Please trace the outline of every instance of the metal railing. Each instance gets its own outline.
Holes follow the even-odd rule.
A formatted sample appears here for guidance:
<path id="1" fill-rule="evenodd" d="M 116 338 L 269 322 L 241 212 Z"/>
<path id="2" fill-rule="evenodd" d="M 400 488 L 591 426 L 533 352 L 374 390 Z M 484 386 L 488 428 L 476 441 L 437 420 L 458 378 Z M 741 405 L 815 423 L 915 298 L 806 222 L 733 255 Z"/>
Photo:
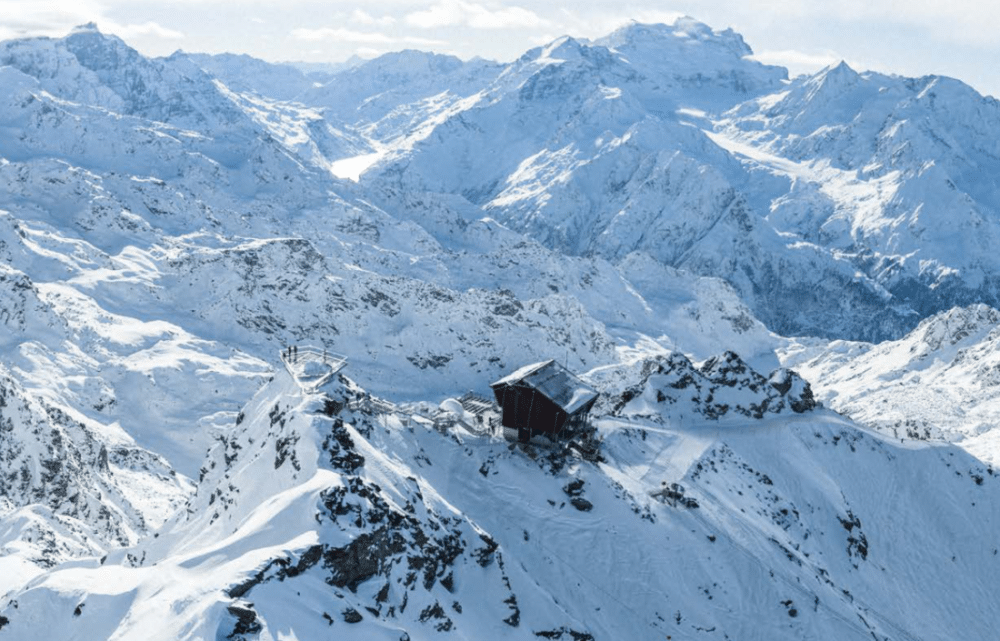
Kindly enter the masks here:
<path id="1" fill-rule="evenodd" d="M 364 397 L 350 399 L 347 404 L 348 408 L 353 411 L 360 411 L 372 414 L 392 414 L 397 412 L 398 408 L 395 404 L 385 400 L 370 396 L 362 396 Z"/>
<path id="2" fill-rule="evenodd" d="M 292 346 L 280 351 L 280 358 L 289 374 L 303 386 L 313 389 L 320 387 L 327 382 L 347 365 L 347 357 L 342 355 L 331 352 L 321 347 L 307 346 Z M 328 367 L 322 374 L 315 376 L 306 376 L 305 371 L 305 366 L 310 363 L 320 363 Z"/>

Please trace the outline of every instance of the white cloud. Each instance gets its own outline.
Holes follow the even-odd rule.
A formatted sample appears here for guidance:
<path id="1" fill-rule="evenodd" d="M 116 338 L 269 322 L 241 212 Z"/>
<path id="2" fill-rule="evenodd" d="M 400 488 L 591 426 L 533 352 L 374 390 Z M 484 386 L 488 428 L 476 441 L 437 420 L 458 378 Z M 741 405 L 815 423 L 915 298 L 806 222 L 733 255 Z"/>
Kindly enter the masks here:
<path id="1" fill-rule="evenodd" d="M 167 40 L 175 40 L 185 38 L 185 34 L 179 31 L 167 28 L 155 22 L 150 21 L 140 24 L 129 24 L 121 25 L 111 22 L 106 22 L 102 25 L 98 25 L 105 31 L 114 34 L 126 40 L 130 38 L 143 36 L 157 38 Z"/>
<path id="2" fill-rule="evenodd" d="M 397 39 L 400 42 L 419 46 L 438 47 L 448 45 L 449 43 L 443 40 L 435 39 L 408 36 Z"/>
<path id="3" fill-rule="evenodd" d="M 793 76 L 802 73 L 813 72 L 839 62 L 843 57 L 831 51 L 812 53 L 788 49 L 786 50 L 765 50 L 755 53 L 751 58 L 765 64 L 783 66 L 789 69 Z"/>
<path id="4" fill-rule="evenodd" d="M 123 23 L 108 18 L 105 7 L 91 0 L 78 0 L 71 2 L 0 0 L 0 16 L 4 16 L 0 24 L 0 39 L 29 36 L 41 36 L 60 37 L 66 35 L 73 27 L 90 22 L 95 22 L 102 32 L 116 35 L 124 39 L 139 38 L 166 40 L 176 40 L 185 38 L 184 33 L 164 26 L 154 20 L 140 23 Z"/>
<path id="5" fill-rule="evenodd" d="M 377 18 L 362 9 L 354 9 L 349 17 L 350 21 L 356 24 L 367 26 L 390 26 L 396 22 L 394 17 L 387 15 Z"/>
<path id="6" fill-rule="evenodd" d="M 387 44 L 393 42 L 392 38 L 386 34 L 375 32 L 364 32 L 342 28 L 323 27 L 314 29 L 304 28 L 295 29 L 292 33 L 293 37 L 300 40 L 309 41 L 332 40 L 355 43 L 378 44 Z"/>
<path id="7" fill-rule="evenodd" d="M 446 44 L 444 41 L 426 38 L 406 36 L 398 37 L 379 32 L 368 32 L 342 28 L 323 27 L 314 29 L 301 28 L 293 30 L 292 35 L 296 39 L 306 41 L 323 41 L 328 40 L 358 44 L 375 45 L 409 44 L 420 46 L 438 46 Z"/>
<path id="8" fill-rule="evenodd" d="M 547 22 L 532 11 L 519 7 L 511 7 L 495 11 L 490 11 L 472 4 L 475 9 L 470 16 L 468 23 L 470 27 L 481 29 L 522 28 L 537 28 L 547 25 Z"/>
<path id="9" fill-rule="evenodd" d="M 461 24 L 463 15 L 460 9 L 455 3 L 440 3 L 427 9 L 414 12 L 407 15 L 405 19 L 408 24 L 422 28 L 433 28 L 447 26 L 452 26 Z"/>
<path id="10" fill-rule="evenodd" d="M 380 56 L 387 52 L 386 50 L 370 47 L 357 47 L 354 52 L 358 57 L 366 59 L 372 59 Z"/>
<path id="11" fill-rule="evenodd" d="M 756 0 L 752 3 L 735 4 L 721 0 L 702 0 L 705 20 L 711 15 L 743 25 L 758 24 L 762 26 L 791 21 L 816 34 L 819 39 L 831 40 L 823 31 L 824 27 L 844 29 L 844 24 L 856 25 L 865 30 L 889 30 L 892 26 L 911 30 L 913 38 L 930 36 L 939 41 L 971 45 L 992 45 L 996 43 L 997 26 L 1000 22 L 1000 3 L 993 0 L 839 0 L 833 3 L 826 0 Z M 842 31 L 834 35 L 839 41 L 851 35 Z"/>
<path id="12" fill-rule="evenodd" d="M 65 35 L 72 27 L 92 21 L 104 16 L 103 7 L 90 0 L 82 0 L 73 3 L 59 2 L 42 2 L 30 0 L 2 0 L 0 4 L 0 37 L 37 36 L 35 35 L 56 36 Z"/>
<path id="13" fill-rule="evenodd" d="M 412 12 L 405 17 L 406 22 L 412 26 L 427 29 L 454 26 L 465 26 L 478 29 L 539 28 L 549 25 L 547 21 L 531 10 L 516 6 L 493 9 L 463 0 L 441 0 L 426 9 Z"/>
<path id="14" fill-rule="evenodd" d="M 565 8 L 561 8 L 557 15 L 559 28 L 562 34 L 588 38 L 602 37 L 632 22 L 673 25 L 677 19 L 686 16 L 683 12 L 668 10 L 631 7 L 606 8 L 603 4 L 601 8 L 588 11 L 581 11 Z"/>
<path id="15" fill-rule="evenodd" d="M 849 10 L 856 12 L 854 16 L 871 18 L 883 22 L 892 22 L 924 28 L 940 40 L 977 45 L 995 45 L 997 36 L 997 26 L 1000 22 L 1000 3 L 990 0 L 922 0 L 907 2 L 892 0 L 885 2 L 865 2 L 861 0 L 850 0 Z"/>

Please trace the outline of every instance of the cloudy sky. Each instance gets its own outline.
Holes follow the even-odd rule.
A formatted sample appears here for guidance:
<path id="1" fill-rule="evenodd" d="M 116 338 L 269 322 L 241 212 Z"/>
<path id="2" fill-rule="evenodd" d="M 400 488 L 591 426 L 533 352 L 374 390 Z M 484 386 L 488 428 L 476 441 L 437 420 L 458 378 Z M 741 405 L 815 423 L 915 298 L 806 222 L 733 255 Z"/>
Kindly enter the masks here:
<path id="1" fill-rule="evenodd" d="M 414 48 L 504 60 L 513 59 L 529 48 L 565 34 L 586 37 L 602 36 L 631 19 L 647 22 L 672 22 L 677 15 L 688 14 L 718 29 L 730 27 L 743 34 L 761 61 L 787 66 L 795 73 L 810 71 L 843 59 L 855 67 L 917 76 L 933 73 L 958 77 L 985 93 L 1000 95 L 1000 37 L 1000 2 L 993 0 L 697 0 L 392 0 L 381 2 L 323 0 L 0 0 L 0 39 L 28 35 L 63 35 L 72 26 L 95 20 L 104 31 L 115 33 L 146 54 L 165 55 L 175 50 L 248 53 L 268 60 L 341 61 L 353 55 L 371 57 L 387 51 Z"/>

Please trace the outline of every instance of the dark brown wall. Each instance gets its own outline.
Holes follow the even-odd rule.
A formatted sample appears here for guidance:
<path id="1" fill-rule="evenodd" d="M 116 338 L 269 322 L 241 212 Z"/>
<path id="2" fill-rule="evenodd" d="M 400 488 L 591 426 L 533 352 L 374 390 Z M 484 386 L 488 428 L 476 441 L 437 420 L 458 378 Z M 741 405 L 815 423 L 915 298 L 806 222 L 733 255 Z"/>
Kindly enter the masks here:
<path id="1" fill-rule="evenodd" d="M 502 407 L 502 425 L 511 428 L 530 427 L 534 433 L 556 433 L 561 430 L 567 419 L 566 413 L 557 405 L 545 396 L 532 388 L 514 385 L 509 385 L 493 389 L 497 401 Z"/>

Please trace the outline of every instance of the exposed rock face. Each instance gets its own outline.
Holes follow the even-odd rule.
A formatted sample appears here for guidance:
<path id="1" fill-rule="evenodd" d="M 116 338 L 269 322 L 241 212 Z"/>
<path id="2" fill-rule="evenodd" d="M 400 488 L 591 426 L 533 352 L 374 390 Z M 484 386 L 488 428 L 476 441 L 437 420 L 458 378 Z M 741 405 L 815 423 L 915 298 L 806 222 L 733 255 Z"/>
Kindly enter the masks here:
<path id="1" fill-rule="evenodd" d="M 329 586 L 327 613 L 337 611 L 331 604 L 340 604 L 345 622 L 412 620 L 445 632 L 457 625 L 440 604 L 441 594 L 454 594 L 460 609 L 464 594 L 459 588 L 466 581 L 485 582 L 516 605 L 503 562 L 503 553 L 494 540 L 471 520 L 442 503 L 438 497 L 423 494 L 427 486 L 415 477 L 395 472 L 386 478 L 387 460 L 368 441 L 380 428 L 379 417 L 369 413 L 368 393 L 340 373 L 317 394 L 303 396 L 298 406 L 288 403 L 297 397 L 280 394 L 282 386 L 261 394 L 245 411 L 248 416 L 219 444 L 204 467 L 203 480 L 192 502 L 190 523 L 179 526 L 199 538 L 238 531 L 242 520 L 258 506 L 243 497 L 268 474 L 271 489 L 290 488 L 316 474 L 329 479 L 315 494 L 313 526 L 319 534 L 319 542 L 292 556 L 276 555 L 245 580 L 227 588 L 229 597 L 254 601 L 276 583 L 319 580 Z M 257 443 L 284 443 L 280 464 L 271 460 Z M 502 599 L 493 604 L 501 620 L 511 616 L 509 604 Z M 283 373 L 286 389 L 295 384 Z"/>
<path id="2" fill-rule="evenodd" d="M 805 413 L 818 407 L 808 383 L 792 370 L 778 369 L 766 378 L 752 369 L 733 351 L 709 359 L 697 367 L 682 354 L 674 353 L 664 358 L 646 362 L 642 367 L 643 381 L 624 392 L 614 408 L 615 413 L 623 416 L 656 415 L 667 410 L 684 414 L 697 414 L 709 419 L 717 419 L 735 414 L 756 419 L 784 412 Z"/>
<path id="3" fill-rule="evenodd" d="M 793 412 L 802 413 L 813 410 L 818 406 L 809 383 L 795 372 L 785 368 L 780 368 L 771 373 L 768 381 L 786 400 Z"/>
<path id="4" fill-rule="evenodd" d="M 256 613 L 251 606 L 237 605 L 231 605 L 226 608 L 229 614 L 236 619 L 231 633 L 225 638 L 236 641 L 247 641 L 256 637 L 257 633 L 261 632 L 263 628 L 259 622 Z"/>
<path id="5" fill-rule="evenodd" d="M 1000 380 L 1000 316 L 979 305 L 920 320 L 953 304 L 1000 300 L 998 104 L 953 81 L 858 74 L 844 65 L 786 83 L 784 70 L 758 64 L 740 35 L 683 18 L 674 25 L 630 25 L 597 42 L 563 37 L 508 64 L 401 51 L 323 79 L 246 59 L 221 61 L 226 70 L 182 53 L 152 60 L 89 24 L 62 39 L 22 39 L 0 48 L 0 637 L 106 639 L 407 638 L 517 639 L 719 638 L 828 639 L 992 639 L 997 629 L 997 551 L 984 544 L 1000 529 L 995 471 L 953 447 L 879 439 L 818 406 L 807 382 L 791 370 L 753 371 L 787 334 L 879 339 L 918 329 L 893 345 L 824 344 L 850 362 L 837 383 L 879 389 L 878 398 L 844 394 L 900 438 L 952 438 L 940 419 L 950 417 L 964 434 L 991 435 Z M 525 363 L 553 357 L 608 384 L 591 435 L 558 451 L 516 446 L 424 421 L 423 409 Z M 380 401 L 341 375 L 317 393 L 286 380 L 276 353 L 308 342 L 348 355 L 351 377 L 400 406 Z M 816 383 L 830 381 L 813 361 L 787 364 Z M 342 161 L 364 173 L 358 183 L 336 179 Z M 746 585 L 752 585 L 754 617 L 746 618 Z M 872 486 L 891 488 L 892 511 Z"/>
<path id="6" fill-rule="evenodd" d="M 144 457 L 154 461 L 156 457 L 137 448 L 120 447 L 113 460 L 95 427 L 72 417 L 57 407 L 36 398 L 15 381 L 5 367 L 0 367 L 0 517 L 9 527 L 0 542 L 6 549 L 17 549 L 27 544 L 24 557 L 43 567 L 51 567 L 64 560 L 84 554 L 103 554 L 106 549 L 133 544 L 148 529 L 143 517 L 126 496 L 115 471 L 131 468 L 129 459 L 134 456 L 137 469 Z M 111 463 L 124 463 L 125 467 L 112 469 Z"/>

